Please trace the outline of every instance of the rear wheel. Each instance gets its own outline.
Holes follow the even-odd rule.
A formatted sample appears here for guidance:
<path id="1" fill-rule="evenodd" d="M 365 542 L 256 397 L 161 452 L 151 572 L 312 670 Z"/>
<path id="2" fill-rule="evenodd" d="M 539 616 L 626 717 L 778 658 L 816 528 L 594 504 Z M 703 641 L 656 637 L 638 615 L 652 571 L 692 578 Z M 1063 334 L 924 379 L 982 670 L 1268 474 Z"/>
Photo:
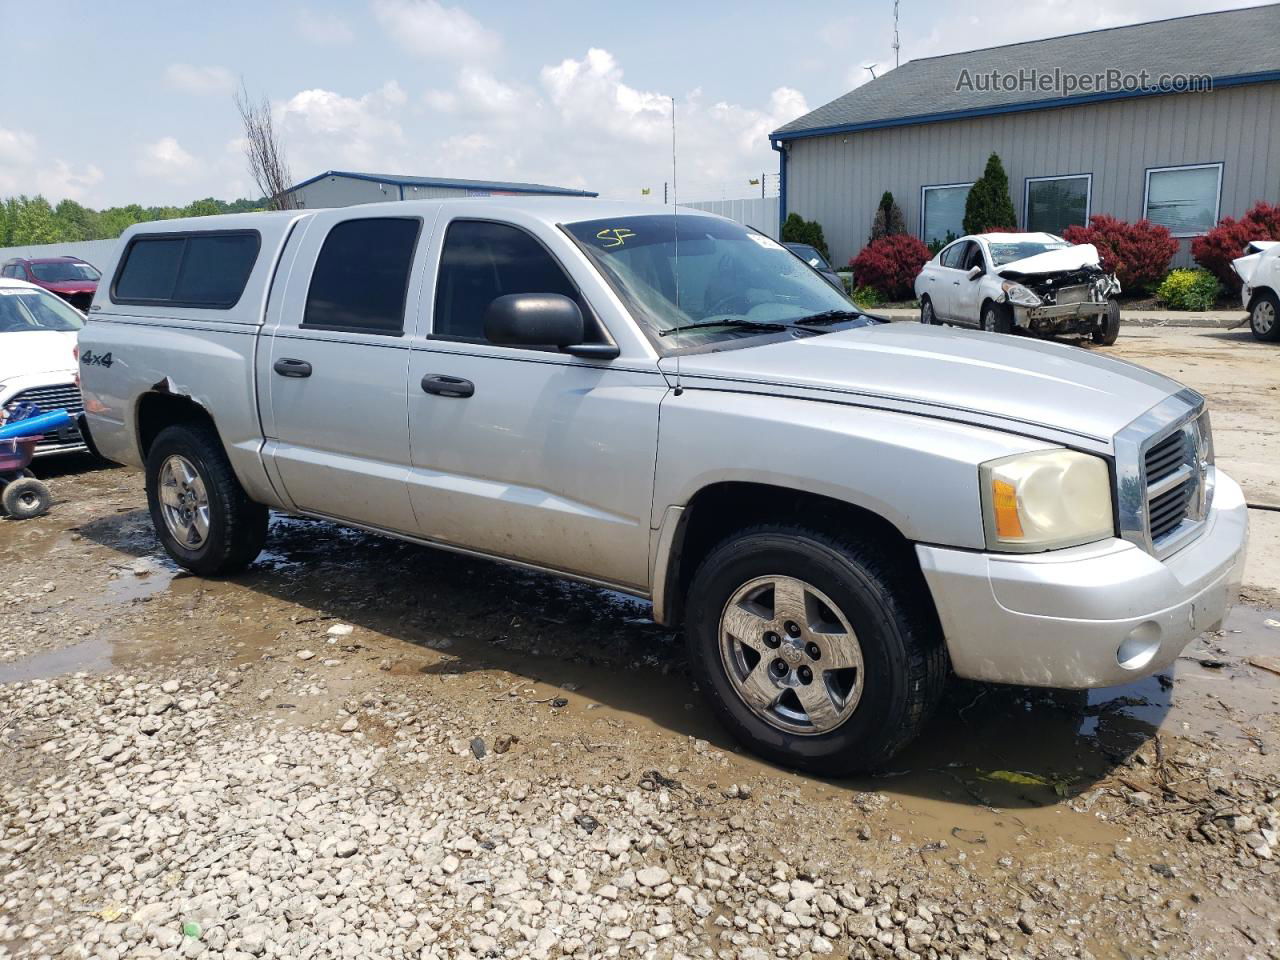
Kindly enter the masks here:
<path id="1" fill-rule="evenodd" d="M 1096 344 L 1107 346 L 1113 345 L 1117 341 L 1120 328 L 1120 308 L 1118 302 L 1114 299 L 1109 299 L 1107 312 L 1102 319 L 1101 325 L 1093 330 L 1091 334 L 1092 341 Z"/>
<path id="2" fill-rule="evenodd" d="M 1280 339 L 1280 300 L 1274 292 L 1264 291 L 1256 295 L 1250 314 L 1250 327 L 1254 337 L 1262 341 L 1271 342 Z"/>
<path id="3" fill-rule="evenodd" d="M 921 300 L 920 312 L 921 310 L 920 319 L 922 324 L 929 325 L 940 325 L 941 321 L 938 317 L 930 298 L 926 297 Z"/>
<path id="4" fill-rule="evenodd" d="M 687 639 L 695 674 L 719 720 L 747 747 L 774 762 L 829 775 L 845 775 L 880 767 L 916 735 L 938 701 L 948 672 L 945 649 L 935 623 L 911 598 L 911 588 L 901 568 L 872 549 L 800 527 L 763 526 L 736 535 L 715 548 L 702 563 L 690 588 Z"/>
<path id="5" fill-rule="evenodd" d="M 1008 304 L 1000 304 L 989 301 L 983 305 L 981 316 L 981 324 L 983 331 L 1007 334 L 1012 332 L 1013 326 L 1012 312 Z"/>
<path id="6" fill-rule="evenodd" d="M 153 527 L 166 551 L 180 566 L 202 575 L 219 575 L 237 572 L 248 566 L 259 554 L 266 538 L 268 509 L 250 500 L 235 476 L 216 432 L 205 424 L 187 423 L 166 427 L 155 439 L 147 458 L 146 487 Z"/>
<path id="7" fill-rule="evenodd" d="M 5 485 L 0 496 L 0 504 L 11 519 L 20 520 L 30 519 L 42 515 L 48 511 L 52 501 L 50 490 L 43 482 L 31 476 L 24 476 Z"/>

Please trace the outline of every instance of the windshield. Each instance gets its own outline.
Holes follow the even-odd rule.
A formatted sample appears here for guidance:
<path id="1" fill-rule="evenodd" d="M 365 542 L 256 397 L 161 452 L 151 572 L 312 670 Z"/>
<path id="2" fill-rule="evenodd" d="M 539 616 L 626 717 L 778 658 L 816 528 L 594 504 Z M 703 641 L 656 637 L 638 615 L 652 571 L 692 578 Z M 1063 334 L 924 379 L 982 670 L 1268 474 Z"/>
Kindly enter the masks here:
<path id="1" fill-rule="evenodd" d="M 656 335 L 692 324 L 716 325 L 678 334 L 679 348 L 761 333 L 751 324 L 785 324 L 826 311 L 857 311 L 856 307 L 820 276 L 776 242 L 737 223 L 703 216 L 662 214 L 570 223 L 566 228 L 606 276 L 637 319 Z M 676 346 L 667 341 L 664 350 Z"/>
<path id="2" fill-rule="evenodd" d="M 100 277 L 100 273 L 88 263 L 80 262 L 49 262 L 45 263 L 31 263 L 30 268 L 33 275 L 41 281 L 53 283 L 60 282 L 97 281 Z"/>
<path id="3" fill-rule="evenodd" d="M 42 290 L 19 288 L 0 288 L 0 334 L 7 333 L 62 331 L 67 332 L 78 331 L 83 325 L 82 316 L 58 297 Z"/>
<path id="4" fill-rule="evenodd" d="M 997 267 L 1023 259 L 1050 251 L 1068 248 L 1073 244 L 1060 240 L 1029 240 L 1012 242 L 997 242 L 987 241 L 993 265 Z"/>

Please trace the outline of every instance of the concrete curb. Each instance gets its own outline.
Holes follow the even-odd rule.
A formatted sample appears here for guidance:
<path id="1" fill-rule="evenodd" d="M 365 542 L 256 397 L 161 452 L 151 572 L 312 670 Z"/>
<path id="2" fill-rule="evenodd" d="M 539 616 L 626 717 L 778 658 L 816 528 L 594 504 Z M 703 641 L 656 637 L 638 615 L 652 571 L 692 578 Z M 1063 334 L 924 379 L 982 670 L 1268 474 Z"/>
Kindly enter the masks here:
<path id="1" fill-rule="evenodd" d="M 1246 325 L 1247 317 L 1244 311 L 1212 311 L 1196 312 L 1128 310 L 1121 312 L 1121 325 L 1148 327 L 1152 326 L 1223 329 Z M 882 308 L 870 307 L 867 312 L 897 321 L 918 320 L 920 312 L 913 308 Z"/>

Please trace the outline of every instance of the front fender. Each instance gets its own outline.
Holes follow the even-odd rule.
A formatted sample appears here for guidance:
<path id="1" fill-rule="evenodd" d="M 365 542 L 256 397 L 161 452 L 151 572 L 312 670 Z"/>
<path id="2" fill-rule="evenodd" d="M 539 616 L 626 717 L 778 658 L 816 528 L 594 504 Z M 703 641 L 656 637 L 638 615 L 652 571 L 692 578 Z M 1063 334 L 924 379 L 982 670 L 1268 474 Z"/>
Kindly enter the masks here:
<path id="1" fill-rule="evenodd" d="M 890 523 L 910 541 L 974 549 L 985 548 L 978 465 L 984 461 L 1054 446 L 1049 443 L 985 428 L 914 415 L 822 401 L 695 388 L 667 396 L 662 402 L 651 527 L 659 531 L 670 507 L 685 507 L 699 490 L 716 483 L 737 481 L 771 485 L 834 498 L 871 511 Z"/>

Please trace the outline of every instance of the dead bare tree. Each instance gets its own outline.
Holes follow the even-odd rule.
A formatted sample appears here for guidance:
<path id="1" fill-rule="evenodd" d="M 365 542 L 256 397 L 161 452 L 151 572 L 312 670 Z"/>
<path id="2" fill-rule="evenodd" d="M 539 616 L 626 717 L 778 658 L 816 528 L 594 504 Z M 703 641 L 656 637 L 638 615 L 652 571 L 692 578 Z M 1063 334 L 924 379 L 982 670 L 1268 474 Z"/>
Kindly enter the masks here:
<path id="1" fill-rule="evenodd" d="M 284 147 L 274 125 L 270 103 L 266 96 L 256 102 L 251 99 L 243 83 L 240 90 L 233 96 L 242 120 L 246 144 L 245 149 L 251 175 L 262 195 L 267 199 L 269 208 L 275 210 L 294 209 L 297 205 L 292 195 L 286 191 L 294 184 Z"/>

